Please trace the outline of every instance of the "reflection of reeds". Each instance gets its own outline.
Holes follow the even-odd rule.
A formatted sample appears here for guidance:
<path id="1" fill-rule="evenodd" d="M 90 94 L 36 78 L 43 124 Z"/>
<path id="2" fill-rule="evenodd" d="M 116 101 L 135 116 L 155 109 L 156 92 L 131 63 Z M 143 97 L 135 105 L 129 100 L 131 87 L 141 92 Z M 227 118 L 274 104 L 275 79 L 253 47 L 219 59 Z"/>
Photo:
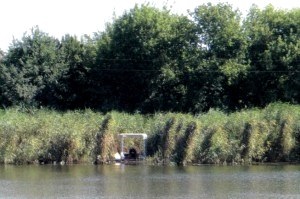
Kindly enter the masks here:
<path id="1" fill-rule="evenodd" d="M 132 114 L 112 112 L 104 116 L 91 110 L 60 112 L 44 109 L 27 111 L 17 108 L 11 108 L 4 110 L 0 110 L 0 163 L 20 164 L 37 162 L 44 163 L 63 162 L 67 163 L 82 162 L 95 162 L 99 163 L 109 162 L 119 146 L 117 138 L 117 133 L 147 133 L 149 138 L 147 142 L 147 154 L 160 162 L 168 163 L 175 162 L 181 164 L 194 162 L 199 163 L 238 163 L 289 161 L 300 161 L 300 105 L 277 104 L 271 104 L 264 109 L 253 109 L 227 114 L 216 110 L 212 110 L 204 114 L 193 116 L 189 114 L 167 113 L 158 113 L 151 115 Z M 138 141 L 133 140 L 125 144 L 139 148 Z"/>

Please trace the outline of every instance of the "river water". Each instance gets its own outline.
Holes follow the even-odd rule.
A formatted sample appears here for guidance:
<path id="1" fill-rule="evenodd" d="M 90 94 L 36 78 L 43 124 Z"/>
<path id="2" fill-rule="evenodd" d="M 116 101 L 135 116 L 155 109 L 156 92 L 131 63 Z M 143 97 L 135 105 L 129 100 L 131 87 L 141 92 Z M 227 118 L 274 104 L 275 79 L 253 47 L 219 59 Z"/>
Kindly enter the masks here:
<path id="1" fill-rule="evenodd" d="M 241 166 L 190 166 L 184 167 L 170 166 L 166 167 L 160 166 L 130 165 L 50 165 L 26 165 L 20 166 L 2 165 L 0 168 L 0 198 L 101 198 L 105 199 L 122 198 L 126 199 L 153 198 L 178 198 L 255 198 L 300 198 L 300 165 L 273 165 Z"/>

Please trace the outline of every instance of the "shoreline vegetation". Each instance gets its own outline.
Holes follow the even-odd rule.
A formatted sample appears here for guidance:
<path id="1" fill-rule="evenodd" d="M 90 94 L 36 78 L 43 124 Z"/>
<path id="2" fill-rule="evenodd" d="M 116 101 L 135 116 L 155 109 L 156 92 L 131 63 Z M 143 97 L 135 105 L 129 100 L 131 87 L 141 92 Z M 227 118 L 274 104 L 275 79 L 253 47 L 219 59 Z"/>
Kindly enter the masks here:
<path id="1" fill-rule="evenodd" d="M 283 10 L 277 9 L 270 5 L 262 9 L 254 5 L 249 8 L 249 12 L 244 16 L 228 3 L 210 3 L 199 5 L 185 15 L 172 14 L 169 8 L 157 8 L 148 3 L 135 6 L 118 17 L 114 16 L 112 22 L 107 24 L 106 29 L 91 36 L 86 35 L 79 37 L 66 34 L 60 39 L 52 36 L 36 27 L 19 39 L 14 39 L 6 52 L 0 51 L 0 105 L 4 108 L 0 110 L 0 164 L 61 164 L 91 163 L 102 164 L 109 163 L 120 150 L 119 133 L 144 133 L 148 134 L 147 145 L 147 164 L 245 164 L 286 162 L 291 163 L 300 162 L 300 70 L 300 9 Z M 139 153 L 143 150 L 138 139 L 126 140 L 125 146 L 134 146 Z"/>
<path id="2" fill-rule="evenodd" d="M 244 16 L 228 3 L 210 3 L 199 5 L 185 15 L 172 14 L 169 8 L 157 8 L 148 3 L 135 6 L 107 24 L 105 30 L 90 36 L 86 35 L 79 37 L 66 34 L 60 39 L 52 36 L 36 27 L 19 39 L 14 39 L 6 52 L 0 51 L 0 105 L 4 108 L 0 110 L 0 164 L 61 164 L 91 163 L 102 164 L 109 163 L 120 150 L 119 133 L 144 133 L 148 134 L 147 145 L 147 164 L 247 164 L 284 162 L 293 163 L 300 162 L 300 73 L 299 69 L 300 57 L 300 9 L 283 10 L 277 9 L 270 5 L 262 9 L 254 5 L 249 8 L 249 12 Z M 139 140 L 126 140 L 125 146 L 134 146 L 137 152 L 143 151 Z"/>
<path id="3" fill-rule="evenodd" d="M 105 114 L 88 109 L 79 111 L 72 111 L 60 112 L 48 109 L 27 109 L 18 107 L 5 109 L 0 109 L 0 163 L 5 164 L 50 164 L 64 162 L 68 164 L 77 163 L 109 163 L 120 148 L 118 133 L 148 133 L 147 148 L 147 163 L 152 164 L 245 164 L 287 162 L 292 163 L 300 161 L 300 106 L 283 103 L 272 103 L 262 109 L 248 109 L 227 114 L 218 110 L 212 109 L 206 113 L 197 115 L 176 113 L 157 113 L 149 115 L 124 113 L 111 111 Z M 138 140 L 132 140 L 125 144 L 138 147 Z"/>

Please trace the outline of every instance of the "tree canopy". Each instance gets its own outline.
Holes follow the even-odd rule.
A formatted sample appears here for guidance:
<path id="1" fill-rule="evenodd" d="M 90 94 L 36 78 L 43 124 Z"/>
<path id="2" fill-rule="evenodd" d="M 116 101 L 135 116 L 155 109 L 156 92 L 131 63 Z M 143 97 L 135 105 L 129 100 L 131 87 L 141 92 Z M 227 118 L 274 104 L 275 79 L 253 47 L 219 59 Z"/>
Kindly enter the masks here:
<path id="1" fill-rule="evenodd" d="M 30 33 L 25 33 L 21 40 L 14 40 L 6 53 L 0 51 L 0 103 L 4 106 L 18 105 L 35 106 L 46 106 L 62 110 L 71 109 L 91 108 L 103 111 L 118 110 L 122 111 L 150 113 L 157 111 L 169 111 L 198 113 L 214 108 L 230 111 L 250 107 L 262 107 L 272 102 L 279 101 L 294 103 L 299 103 L 300 79 L 299 67 L 300 63 L 300 9 L 286 10 L 278 10 L 270 5 L 264 9 L 252 6 L 247 16 L 242 18 L 240 12 L 227 3 L 221 3 L 214 5 L 209 3 L 197 6 L 188 16 L 172 14 L 167 8 L 160 9 L 147 5 L 137 5 L 132 9 L 125 12 L 106 27 L 105 31 L 97 33 L 93 37 L 85 36 L 79 39 L 67 34 L 59 40 L 41 31 L 38 27 L 34 27 Z"/>

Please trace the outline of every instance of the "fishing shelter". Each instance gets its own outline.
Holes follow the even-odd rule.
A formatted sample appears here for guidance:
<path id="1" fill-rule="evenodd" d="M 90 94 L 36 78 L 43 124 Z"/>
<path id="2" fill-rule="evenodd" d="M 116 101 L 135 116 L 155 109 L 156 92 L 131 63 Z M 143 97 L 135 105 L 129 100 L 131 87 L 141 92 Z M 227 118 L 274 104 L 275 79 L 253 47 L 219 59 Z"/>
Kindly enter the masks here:
<path id="1" fill-rule="evenodd" d="M 121 133 L 123 134 L 119 134 L 119 136 L 121 144 L 121 156 L 123 156 L 122 159 L 124 158 L 124 142 L 125 138 L 138 138 L 143 140 L 143 157 L 146 157 L 146 146 L 147 134 L 143 133 Z"/>

